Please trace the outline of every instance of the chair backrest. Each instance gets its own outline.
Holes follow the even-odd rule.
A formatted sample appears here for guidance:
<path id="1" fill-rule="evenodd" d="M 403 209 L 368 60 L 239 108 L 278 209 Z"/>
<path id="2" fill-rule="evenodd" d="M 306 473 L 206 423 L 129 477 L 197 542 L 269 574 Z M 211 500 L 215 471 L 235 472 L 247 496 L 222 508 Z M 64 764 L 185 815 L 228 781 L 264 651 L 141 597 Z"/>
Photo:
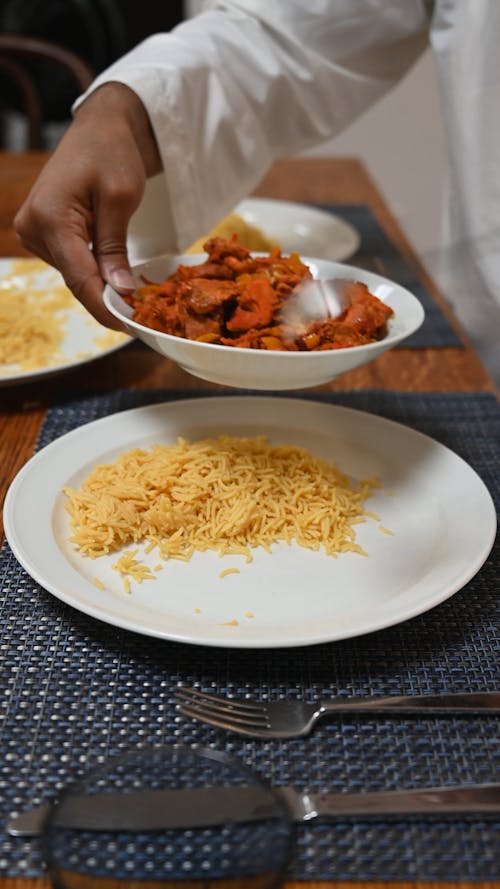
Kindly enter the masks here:
<path id="1" fill-rule="evenodd" d="M 42 132 L 43 114 L 37 86 L 36 74 L 30 66 L 30 62 L 46 62 L 48 66 L 60 66 L 71 78 L 78 93 L 86 90 L 96 75 L 87 63 L 72 51 L 45 40 L 11 34 L 0 34 L 0 71 L 14 87 L 17 101 L 27 121 L 27 131 L 26 148 L 30 150 L 40 149 L 42 145 Z M 4 115 L 7 103 L 0 101 L 0 114 Z M 71 112 L 68 106 L 68 118 Z"/>

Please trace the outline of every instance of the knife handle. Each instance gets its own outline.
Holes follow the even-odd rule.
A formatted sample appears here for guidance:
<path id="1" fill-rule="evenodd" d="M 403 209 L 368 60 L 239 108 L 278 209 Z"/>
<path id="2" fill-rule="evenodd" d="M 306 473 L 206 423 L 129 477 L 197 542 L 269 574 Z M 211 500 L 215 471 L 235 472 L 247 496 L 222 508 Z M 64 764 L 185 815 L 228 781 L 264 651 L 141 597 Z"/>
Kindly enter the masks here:
<path id="1" fill-rule="evenodd" d="M 328 700 L 322 700 L 318 709 L 318 715 L 323 715 L 330 712 L 349 711 L 369 711 L 375 713 L 384 713 L 395 711 L 399 713 L 414 714 L 425 712 L 436 714 L 449 712 L 458 713 L 475 713 L 500 712 L 500 692 L 479 692 L 474 693 L 430 694 L 421 695 L 417 694 L 397 696 L 370 696 L 365 698 Z"/>
<path id="2" fill-rule="evenodd" d="M 485 784 L 462 787 L 444 787 L 407 790 L 354 793 L 314 794 L 302 793 L 291 787 L 275 787 L 275 792 L 285 803 L 293 820 L 307 821 L 321 817 L 332 819 L 410 817 L 428 816 L 441 817 L 458 817 L 466 815 L 491 815 L 500 813 L 500 784 Z M 108 814 L 96 795 L 72 798 L 75 807 L 72 813 L 71 826 L 81 829 L 97 828 L 99 811 L 104 815 L 104 822 L 99 823 L 100 828 L 108 830 L 128 829 L 141 830 L 151 828 L 149 814 L 160 813 L 155 823 L 155 829 L 161 824 L 173 826 L 171 815 L 162 823 L 161 807 L 154 807 L 159 795 L 167 811 L 171 811 L 172 794 L 178 801 L 190 791 L 166 791 L 145 791 L 142 795 L 147 805 L 140 807 L 133 795 L 107 794 Z M 7 825 L 7 832 L 13 836 L 36 836 L 41 834 L 51 809 L 51 803 L 45 803 L 35 808 L 12 816 Z M 250 808 L 245 802 L 246 788 L 218 788 L 223 800 L 225 795 L 241 794 L 243 807 L 239 809 L 241 820 L 248 820 L 249 812 L 259 812 L 252 797 Z M 189 826 L 216 823 L 196 820 L 200 817 L 194 804 L 188 800 Z M 187 826 L 180 813 L 173 818 L 174 826 Z M 126 816 L 127 826 L 121 825 L 117 810 Z M 216 802 L 212 809 L 220 814 L 220 807 Z M 68 812 L 62 821 L 68 826 Z M 238 807 L 233 810 L 232 817 L 238 814 Z M 85 817 L 85 806 L 89 810 Z M 223 813 L 222 824 L 226 820 Z"/>
<path id="3" fill-rule="evenodd" d="M 380 817 L 403 816 L 414 817 L 418 816 L 455 817 L 462 815 L 490 815 L 500 813 L 500 784 L 485 784 L 462 787 L 440 787 L 436 788 L 358 793 L 322 794 L 303 795 L 303 800 L 309 804 L 309 812 L 304 812 L 303 821 L 316 817 L 336 818 L 351 817 Z"/>

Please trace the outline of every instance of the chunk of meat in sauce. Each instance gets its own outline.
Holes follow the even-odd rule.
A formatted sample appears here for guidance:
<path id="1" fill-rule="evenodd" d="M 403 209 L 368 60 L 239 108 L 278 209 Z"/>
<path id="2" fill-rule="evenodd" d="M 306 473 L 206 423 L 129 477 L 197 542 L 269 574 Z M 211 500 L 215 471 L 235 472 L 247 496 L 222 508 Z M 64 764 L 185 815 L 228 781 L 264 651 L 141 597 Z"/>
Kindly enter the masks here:
<path id="1" fill-rule="evenodd" d="M 227 300 L 236 299 L 238 295 L 238 289 L 233 281 L 219 281 L 215 279 L 207 279 L 196 277 L 181 286 L 180 297 L 185 303 L 187 310 L 198 315 L 206 315 L 220 312 Z"/>
<path id="2" fill-rule="evenodd" d="M 236 333 L 242 333 L 253 328 L 269 326 L 273 319 L 276 300 L 275 293 L 269 279 L 263 277 L 254 279 L 245 285 L 240 294 L 237 306 L 232 316 L 227 322 L 227 330 Z"/>

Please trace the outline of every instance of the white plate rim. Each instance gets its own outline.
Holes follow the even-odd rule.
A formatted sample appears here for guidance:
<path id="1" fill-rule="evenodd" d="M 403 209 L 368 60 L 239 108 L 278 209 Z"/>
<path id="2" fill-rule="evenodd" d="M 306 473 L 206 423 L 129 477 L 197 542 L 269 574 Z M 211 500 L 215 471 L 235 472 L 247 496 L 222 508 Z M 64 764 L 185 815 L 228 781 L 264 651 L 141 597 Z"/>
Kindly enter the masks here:
<path id="1" fill-rule="evenodd" d="M 124 341 L 103 348 L 94 354 L 79 358 L 72 359 L 66 362 L 29 370 L 20 370 L 7 374 L 3 370 L 0 364 L 0 387 L 40 380 L 52 375 L 66 372 L 99 359 L 123 348 L 133 341 L 132 337 L 128 336 Z M 33 257 L 8 257 L 2 256 L 0 260 L 0 279 L 8 273 L 9 265 L 24 259 L 37 259 Z M 56 270 L 48 267 L 51 273 L 56 274 Z M 103 334 L 108 329 L 103 327 Z M 61 277 L 61 285 L 65 284 Z"/>
<path id="2" fill-rule="evenodd" d="M 439 442 L 413 428 L 369 412 L 317 400 L 271 396 L 214 396 L 168 401 L 125 410 L 84 424 L 54 440 L 31 458 L 21 469 L 10 486 L 4 503 L 4 521 L 6 538 L 15 556 L 31 577 L 52 595 L 87 615 L 117 627 L 168 641 L 227 648 L 288 648 L 332 642 L 360 636 L 390 627 L 422 614 L 448 599 L 465 586 L 475 575 L 487 559 L 496 536 L 496 513 L 492 498 L 485 484 L 475 470 L 456 453 Z M 284 410 L 293 409 L 295 419 L 302 408 L 307 412 L 312 405 L 336 414 L 346 423 L 363 421 L 384 431 L 402 435 L 454 462 L 473 485 L 484 511 L 483 522 L 487 529 L 466 568 L 426 600 L 390 612 L 379 619 L 372 617 L 371 622 L 338 631 L 328 629 L 311 637 L 303 636 L 268 638 L 223 638 L 218 630 L 213 635 L 164 632 L 156 626 L 129 621 L 126 616 L 110 614 L 110 610 L 80 603 L 75 596 L 65 594 L 60 588 L 57 579 L 57 564 L 54 578 L 54 563 L 49 564 L 48 574 L 38 566 L 40 555 L 33 559 L 32 542 L 23 538 L 16 530 L 16 502 L 24 487 L 29 486 L 38 471 L 43 474 L 48 453 L 53 460 L 70 451 L 73 444 L 83 435 L 91 435 L 97 429 L 108 431 L 125 419 L 128 425 L 148 412 L 180 411 L 187 410 L 188 414 L 202 405 L 210 406 L 210 410 L 229 408 L 233 416 L 238 402 L 246 407 L 261 409 L 264 402 L 276 412 L 276 406 Z M 36 498 L 37 514 L 33 520 L 51 525 L 55 499 L 49 502 L 41 497 Z M 120 444 L 119 451 L 132 447 L 136 438 Z M 83 586 L 90 590 L 91 584 L 82 579 Z M 99 460 L 99 454 L 95 454 L 91 466 Z M 54 499 L 60 489 L 53 491 Z"/>

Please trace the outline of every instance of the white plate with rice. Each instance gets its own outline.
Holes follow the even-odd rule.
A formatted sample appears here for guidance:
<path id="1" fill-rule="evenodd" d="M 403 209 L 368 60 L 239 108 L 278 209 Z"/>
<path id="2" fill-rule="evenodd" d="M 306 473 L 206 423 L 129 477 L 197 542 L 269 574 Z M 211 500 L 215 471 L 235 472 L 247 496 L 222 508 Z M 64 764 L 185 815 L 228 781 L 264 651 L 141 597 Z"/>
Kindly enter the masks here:
<path id="1" fill-rule="evenodd" d="M 493 501 L 483 482 L 467 463 L 441 444 L 409 428 L 368 413 L 308 400 L 271 397 L 236 396 L 191 399 L 129 410 L 89 423 L 61 437 L 39 452 L 22 468 L 8 491 L 4 511 L 6 536 L 16 557 L 33 579 L 62 601 L 101 621 L 146 635 L 193 644 L 238 648 L 291 647 L 344 639 L 382 629 L 419 615 L 454 595 L 476 574 L 490 553 L 497 525 Z M 302 447 L 318 459 L 334 463 L 340 471 L 358 482 L 376 477 L 380 484 L 364 504 L 370 514 L 363 523 L 353 525 L 356 543 L 367 553 L 343 552 L 336 558 L 291 542 L 253 550 L 251 562 L 242 555 L 196 551 L 188 561 L 160 561 L 157 549 L 145 554 L 143 545 L 125 546 L 124 551 L 137 550 L 136 560 L 148 566 L 154 579 L 138 581 L 129 578 L 130 592 L 124 590 L 124 576 L 115 569 L 119 552 L 93 559 L 82 555 L 69 538 L 71 534 L 63 487 L 77 489 L 97 464 L 110 464 L 130 449 L 176 444 L 179 436 L 193 443 L 223 434 L 235 438 L 265 436 L 270 446 Z"/>
<path id="2" fill-rule="evenodd" d="M 245 221 L 261 230 L 269 238 L 280 245 L 283 252 L 293 252 L 332 261 L 344 261 L 353 255 L 360 246 L 361 239 L 357 230 L 336 214 L 309 205 L 281 200 L 262 198 L 248 198 L 241 201 L 235 208 L 235 213 L 241 216 Z"/>
<path id="3" fill-rule="evenodd" d="M 69 291 L 59 273 L 41 260 L 28 258 L 0 258 L 0 387 L 40 379 L 52 374 L 73 368 L 115 351 L 130 342 L 130 337 L 102 326 L 91 316 Z"/>

